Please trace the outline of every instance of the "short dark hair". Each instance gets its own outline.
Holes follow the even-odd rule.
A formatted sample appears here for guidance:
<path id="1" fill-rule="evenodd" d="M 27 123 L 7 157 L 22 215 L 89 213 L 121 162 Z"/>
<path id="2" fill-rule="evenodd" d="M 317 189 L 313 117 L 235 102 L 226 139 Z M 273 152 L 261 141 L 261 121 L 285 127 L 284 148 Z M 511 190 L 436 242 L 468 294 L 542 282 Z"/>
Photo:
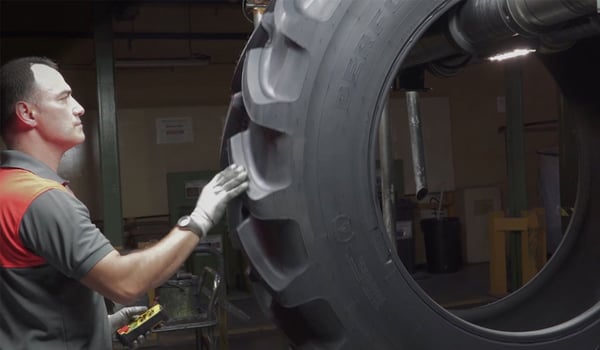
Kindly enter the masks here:
<path id="1" fill-rule="evenodd" d="M 15 106 L 17 102 L 30 97 L 33 85 L 35 81 L 31 66 L 35 64 L 42 64 L 58 70 L 58 66 L 55 62 L 48 58 L 44 57 L 31 56 L 14 59 L 2 65 L 0 69 L 0 136 L 6 141 L 6 132 L 15 118 Z"/>

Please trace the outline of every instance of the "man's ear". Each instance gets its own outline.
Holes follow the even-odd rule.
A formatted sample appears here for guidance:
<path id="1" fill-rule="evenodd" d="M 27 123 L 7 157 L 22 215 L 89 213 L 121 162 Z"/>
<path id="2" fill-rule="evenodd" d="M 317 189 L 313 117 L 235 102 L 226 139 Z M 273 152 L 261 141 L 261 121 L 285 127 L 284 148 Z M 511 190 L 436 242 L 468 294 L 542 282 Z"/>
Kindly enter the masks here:
<path id="1" fill-rule="evenodd" d="M 36 120 L 34 110 L 32 105 L 27 102 L 23 101 L 16 102 L 15 109 L 17 118 L 16 122 L 19 127 L 31 128 L 36 125 Z"/>

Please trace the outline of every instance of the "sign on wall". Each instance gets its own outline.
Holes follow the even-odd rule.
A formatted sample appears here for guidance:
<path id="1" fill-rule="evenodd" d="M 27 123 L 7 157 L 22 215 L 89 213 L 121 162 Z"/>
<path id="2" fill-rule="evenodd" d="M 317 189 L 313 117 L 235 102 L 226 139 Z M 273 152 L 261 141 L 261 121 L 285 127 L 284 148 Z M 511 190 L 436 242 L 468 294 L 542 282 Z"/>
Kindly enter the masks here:
<path id="1" fill-rule="evenodd" d="M 172 117 L 168 118 L 156 118 L 156 132 L 157 144 L 182 143 L 189 143 L 193 142 L 192 117 Z"/>

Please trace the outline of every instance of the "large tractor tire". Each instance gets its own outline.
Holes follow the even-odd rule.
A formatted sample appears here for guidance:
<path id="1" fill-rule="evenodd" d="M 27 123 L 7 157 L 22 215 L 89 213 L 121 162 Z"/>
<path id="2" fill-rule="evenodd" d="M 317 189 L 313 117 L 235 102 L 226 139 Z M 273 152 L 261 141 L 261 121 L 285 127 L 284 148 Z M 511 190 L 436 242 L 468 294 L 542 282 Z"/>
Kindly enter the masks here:
<path id="1" fill-rule="evenodd" d="M 228 218 L 236 243 L 247 255 L 257 297 L 297 349 L 363 349 L 586 350 L 600 350 L 600 152 L 600 91 L 595 85 L 600 79 L 600 57 L 598 40 L 583 41 L 569 51 L 546 58 L 549 69 L 555 73 L 578 124 L 579 181 L 575 213 L 560 249 L 533 281 L 495 304 L 453 313 L 436 304 L 417 284 L 394 253 L 387 238 L 377 200 L 375 166 L 378 123 L 392 80 L 412 46 L 428 27 L 461 1 L 453 0 L 279 0 L 271 4 L 246 47 L 233 84 L 233 94 L 223 138 L 222 163 L 240 163 L 248 168 L 251 184 L 246 196 L 228 206 Z"/>

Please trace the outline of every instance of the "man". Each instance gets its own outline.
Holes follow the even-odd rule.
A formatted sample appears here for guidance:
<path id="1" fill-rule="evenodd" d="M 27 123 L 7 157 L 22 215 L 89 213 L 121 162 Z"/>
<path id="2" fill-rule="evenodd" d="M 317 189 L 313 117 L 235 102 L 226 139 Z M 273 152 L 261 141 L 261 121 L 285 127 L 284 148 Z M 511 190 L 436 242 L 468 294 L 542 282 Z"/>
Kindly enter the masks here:
<path id="1" fill-rule="evenodd" d="M 0 133 L 8 149 L 1 153 L 0 179 L 0 347 L 13 350 L 24 349 L 67 349 L 106 350 L 112 348 L 111 335 L 120 324 L 109 324 L 103 296 L 121 304 L 130 304 L 150 289 L 164 283 L 181 265 L 206 233 L 223 215 L 227 201 L 248 189 L 247 173 L 244 167 L 232 165 L 217 175 L 203 189 L 194 210 L 153 247 L 122 256 L 91 222 L 87 208 L 67 189 L 68 182 L 56 174 L 63 153 L 86 140 L 81 121 L 85 109 L 73 98 L 71 89 L 51 60 L 29 56 L 8 62 L 1 68 Z M 124 324 L 135 309 L 128 309 L 111 318 Z"/>

